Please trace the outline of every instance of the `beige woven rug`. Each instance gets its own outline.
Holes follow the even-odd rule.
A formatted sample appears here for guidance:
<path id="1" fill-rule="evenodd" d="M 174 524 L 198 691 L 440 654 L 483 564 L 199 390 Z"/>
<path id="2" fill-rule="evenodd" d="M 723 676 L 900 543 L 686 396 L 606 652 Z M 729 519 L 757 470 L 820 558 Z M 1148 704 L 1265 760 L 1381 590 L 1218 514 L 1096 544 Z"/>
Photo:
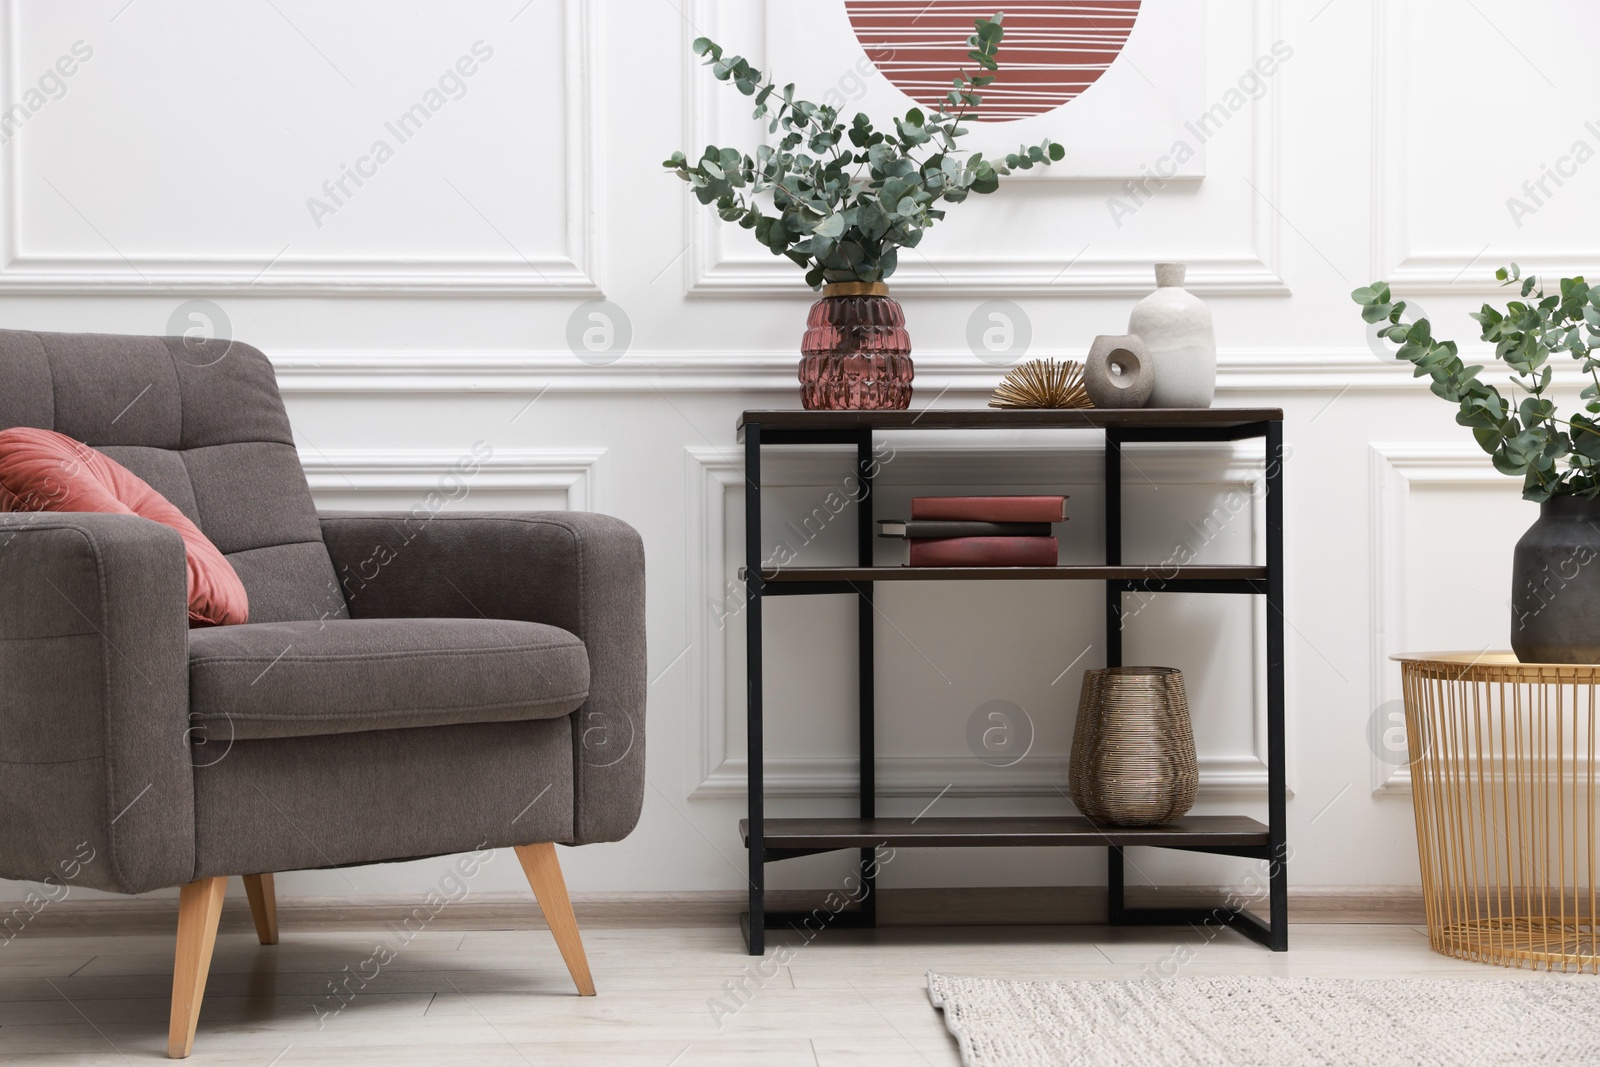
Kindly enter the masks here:
<path id="1" fill-rule="evenodd" d="M 1387 979 L 1383 980 L 1237 977 L 1029 982 L 947 976 L 928 973 L 930 998 L 959 1044 L 965 1067 L 1022 1067 L 1072 1065 L 1267 1067 L 1307 1065 L 1395 1067 L 1402 1065 L 1576 1064 L 1600 1062 L 1600 978 L 1593 975 L 1552 976 L 1532 981 Z"/>

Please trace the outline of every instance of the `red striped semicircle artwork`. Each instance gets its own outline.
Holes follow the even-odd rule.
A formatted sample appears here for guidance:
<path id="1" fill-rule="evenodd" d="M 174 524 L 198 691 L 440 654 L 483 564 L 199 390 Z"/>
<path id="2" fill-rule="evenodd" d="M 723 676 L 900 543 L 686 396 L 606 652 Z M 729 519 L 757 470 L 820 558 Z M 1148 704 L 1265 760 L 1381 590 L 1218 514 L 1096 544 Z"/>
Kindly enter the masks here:
<path id="1" fill-rule="evenodd" d="M 1098 80 L 1120 54 L 1139 14 L 1142 0 L 1087 0 L 1075 4 L 1056 0 L 1002 0 L 974 3 L 969 0 L 844 0 L 854 31 L 871 61 L 890 82 L 920 104 L 933 107 L 944 101 L 956 72 L 965 69 L 970 77 L 983 73 L 966 56 L 974 21 L 1003 10 L 1005 34 L 999 52 L 1000 68 L 995 82 L 981 90 L 982 104 L 973 118 L 989 122 L 1010 121 L 1050 112 L 1077 97 Z"/>

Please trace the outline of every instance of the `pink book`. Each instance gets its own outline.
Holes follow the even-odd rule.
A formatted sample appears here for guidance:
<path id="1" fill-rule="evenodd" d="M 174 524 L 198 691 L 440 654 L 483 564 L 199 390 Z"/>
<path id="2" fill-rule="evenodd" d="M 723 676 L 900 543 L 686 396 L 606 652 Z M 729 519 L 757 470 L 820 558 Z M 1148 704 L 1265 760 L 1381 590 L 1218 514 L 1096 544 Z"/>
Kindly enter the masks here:
<path id="1" fill-rule="evenodd" d="M 938 567 L 1025 566 L 1040 567 L 1057 565 L 1058 543 L 1056 537 L 968 537 L 962 538 L 915 540 L 909 542 L 909 561 L 911 566 Z"/>
<path id="2" fill-rule="evenodd" d="M 969 497 L 913 497 L 911 518 L 918 520 L 956 520 L 1002 522 L 1065 522 L 1066 496 L 973 496 Z"/>

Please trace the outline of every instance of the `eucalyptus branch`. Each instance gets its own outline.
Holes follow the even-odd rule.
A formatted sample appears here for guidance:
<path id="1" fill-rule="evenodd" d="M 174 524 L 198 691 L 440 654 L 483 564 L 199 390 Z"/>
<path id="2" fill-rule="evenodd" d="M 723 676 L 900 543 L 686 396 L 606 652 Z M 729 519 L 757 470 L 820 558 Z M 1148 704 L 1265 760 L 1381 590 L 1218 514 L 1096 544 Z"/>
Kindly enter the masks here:
<path id="1" fill-rule="evenodd" d="M 748 229 L 775 255 L 784 255 L 807 269 L 806 281 L 814 287 L 836 281 L 880 281 L 895 273 L 900 247 L 916 247 L 926 229 L 946 214 L 938 204 L 963 202 L 970 193 L 991 194 L 1011 168 L 1027 169 L 1063 160 L 1064 148 L 1048 140 L 1006 156 L 1004 164 L 987 161 L 979 152 L 961 160 L 956 141 L 967 132 L 960 123 L 982 100 L 975 90 L 993 82 L 1003 33 L 1002 16 L 975 21 L 967 56 L 986 73 L 970 77 L 962 70 L 946 98 L 954 113 L 941 104 L 930 117 L 914 107 L 881 133 L 865 114 L 857 114 L 847 126 L 833 108 L 795 98 L 793 84 L 780 87 L 741 57 L 725 55 L 721 47 L 705 37 L 694 41 L 694 53 L 704 57 L 714 76 L 754 99 L 754 119 L 768 119 L 768 134 L 784 131 L 777 145 L 757 148 L 756 158 L 731 148 L 710 146 L 693 162 L 679 151 L 664 166 L 688 183 L 699 202 L 716 209 L 720 218 Z M 770 189 L 774 211 L 766 212 L 755 198 Z M 943 146 L 930 155 L 923 145 Z"/>
<path id="2" fill-rule="evenodd" d="M 1379 325 L 1379 336 L 1398 345 L 1396 356 L 1415 365 L 1415 376 L 1431 376 L 1433 393 L 1458 405 L 1457 423 L 1469 427 L 1498 470 L 1524 478 L 1524 498 L 1541 502 L 1555 496 L 1600 497 L 1600 482 L 1596 478 L 1600 454 L 1600 365 L 1592 350 L 1600 346 L 1600 288 L 1592 288 L 1581 278 L 1561 279 L 1559 293 L 1547 295 L 1534 277 L 1523 278 L 1516 263 L 1495 273 L 1504 284 L 1520 286 L 1520 300 L 1509 301 L 1503 310 L 1486 304 L 1471 316 L 1482 325 L 1481 340 L 1495 344 L 1495 357 L 1511 371 L 1516 385 L 1530 394 L 1515 406 L 1477 376 L 1484 367 L 1463 365 L 1454 342 L 1434 340 L 1428 320 L 1407 320 L 1405 301 L 1395 301 L 1389 287 L 1381 282 L 1352 292 L 1367 322 Z M 1554 376 L 1549 357 L 1556 352 L 1567 352 L 1593 382 L 1583 388 L 1584 411 L 1562 419 L 1547 394 Z"/>

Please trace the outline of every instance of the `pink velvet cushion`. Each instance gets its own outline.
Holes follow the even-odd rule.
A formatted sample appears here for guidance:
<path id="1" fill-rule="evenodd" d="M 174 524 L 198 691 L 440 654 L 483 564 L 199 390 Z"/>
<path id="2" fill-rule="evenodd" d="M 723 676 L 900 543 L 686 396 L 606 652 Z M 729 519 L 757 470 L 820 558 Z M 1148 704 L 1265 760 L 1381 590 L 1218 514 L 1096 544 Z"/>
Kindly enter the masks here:
<path id="1" fill-rule="evenodd" d="M 99 512 L 137 515 L 175 529 L 185 544 L 187 567 L 188 611 L 190 626 L 238 624 L 248 621 L 247 593 L 230 563 L 203 533 L 159 492 L 114 460 L 65 435 L 42 429 L 20 427 L 0 431 L 0 511 Z"/>

